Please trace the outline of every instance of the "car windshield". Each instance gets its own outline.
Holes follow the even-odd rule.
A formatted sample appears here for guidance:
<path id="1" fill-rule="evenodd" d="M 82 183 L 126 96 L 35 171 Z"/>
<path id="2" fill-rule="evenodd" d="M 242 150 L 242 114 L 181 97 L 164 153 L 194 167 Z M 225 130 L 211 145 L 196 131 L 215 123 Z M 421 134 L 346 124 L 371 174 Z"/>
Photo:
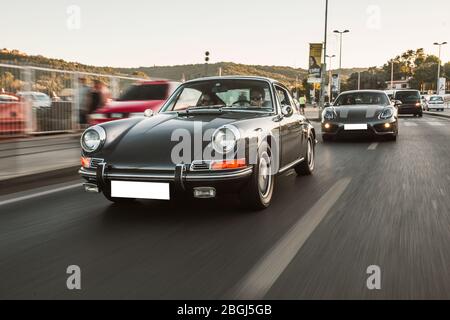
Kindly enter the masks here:
<path id="1" fill-rule="evenodd" d="M 49 98 L 45 95 L 35 95 L 36 99 L 42 101 L 44 101 L 48 99 Z"/>
<path id="2" fill-rule="evenodd" d="M 416 102 L 420 100 L 420 93 L 417 91 L 400 91 L 395 94 L 395 99 L 400 101 L 403 103 Z"/>
<path id="3" fill-rule="evenodd" d="M 443 102 L 443 98 L 441 97 L 432 97 L 431 96 L 430 101 L 437 102 Z"/>
<path id="4" fill-rule="evenodd" d="M 20 100 L 16 97 L 7 95 L 0 95 L 0 102 L 15 102 Z"/>
<path id="5" fill-rule="evenodd" d="M 120 101 L 133 101 L 156 100 L 165 100 L 167 92 L 167 84 L 144 84 L 142 85 L 134 85 L 128 88 L 129 89 L 116 100 Z"/>
<path id="6" fill-rule="evenodd" d="M 336 106 L 369 105 L 388 105 L 389 101 L 387 95 L 383 93 L 375 92 L 354 92 L 352 93 L 344 93 L 339 96 L 334 104 Z"/>
<path id="7" fill-rule="evenodd" d="M 248 110 L 269 112 L 273 111 L 273 105 L 268 82 L 257 80 L 246 80 L 224 79 L 222 80 L 210 80 L 186 84 L 181 87 L 172 98 L 163 111 L 180 111 L 190 109 L 221 109 L 243 111 Z"/>

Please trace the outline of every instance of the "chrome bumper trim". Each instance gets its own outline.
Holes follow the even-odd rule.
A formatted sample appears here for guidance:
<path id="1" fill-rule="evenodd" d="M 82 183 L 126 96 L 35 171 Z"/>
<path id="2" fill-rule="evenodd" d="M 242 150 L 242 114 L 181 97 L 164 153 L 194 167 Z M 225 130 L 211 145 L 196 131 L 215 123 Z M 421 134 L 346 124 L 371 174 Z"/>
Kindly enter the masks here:
<path id="1" fill-rule="evenodd" d="M 182 178 L 186 181 L 204 181 L 227 180 L 233 179 L 244 178 L 250 176 L 253 172 L 252 166 L 238 171 L 228 172 L 219 172 L 197 173 L 185 172 Z M 120 179 L 143 180 L 162 180 L 175 181 L 175 174 L 157 174 L 135 173 L 111 173 L 105 172 L 105 177 L 109 179 Z M 96 171 L 89 171 L 83 168 L 82 168 L 77 172 L 84 177 L 91 178 L 96 178 Z"/>

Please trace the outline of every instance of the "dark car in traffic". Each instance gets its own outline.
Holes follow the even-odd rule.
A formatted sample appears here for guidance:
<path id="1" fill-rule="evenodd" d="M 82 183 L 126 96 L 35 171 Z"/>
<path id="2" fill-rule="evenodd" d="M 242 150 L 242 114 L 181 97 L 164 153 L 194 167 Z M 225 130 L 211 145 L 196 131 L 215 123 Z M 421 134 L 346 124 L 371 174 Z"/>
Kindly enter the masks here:
<path id="1" fill-rule="evenodd" d="M 321 124 L 323 141 L 329 141 L 335 138 L 345 136 L 371 136 L 386 137 L 392 140 L 396 140 L 398 133 L 398 111 L 385 92 L 374 90 L 359 90 L 357 91 L 349 91 L 341 93 L 336 99 L 333 104 L 325 108 L 322 114 L 322 122 Z"/>
<path id="2" fill-rule="evenodd" d="M 184 83 L 173 93 L 157 114 L 147 109 L 145 116 L 105 123 L 91 127 L 84 132 L 81 139 L 82 151 L 82 167 L 79 172 L 86 181 L 85 186 L 86 191 L 103 193 L 107 199 L 118 203 L 139 199 L 173 200 L 186 197 L 211 198 L 227 193 L 238 194 L 242 202 L 249 207 L 262 210 L 270 205 L 274 189 L 274 181 L 276 176 L 292 168 L 300 175 L 309 175 L 314 171 L 316 135 L 312 124 L 299 113 L 287 88 L 277 81 L 259 77 L 228 76 L 198 79 Z"/>
<path id="3" fill-rule="evenodd" d="M 398 114 L 403 115 L 412 114 L 410 115 L 421 117 L 423 116 L 423 104 L 421 95 L 419 90 L 404 90 L 400 90 L 394 91 L 392 99 L 396 105 L 398 109 Z"/>

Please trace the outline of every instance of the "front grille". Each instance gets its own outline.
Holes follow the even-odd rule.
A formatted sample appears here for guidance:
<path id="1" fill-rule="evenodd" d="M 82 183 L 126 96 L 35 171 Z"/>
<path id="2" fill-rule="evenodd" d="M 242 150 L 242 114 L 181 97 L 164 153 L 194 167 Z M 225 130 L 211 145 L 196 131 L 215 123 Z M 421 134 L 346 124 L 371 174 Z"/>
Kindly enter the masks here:
<path id="1" fill-rule="evenodd" d="M 92 158 L 90 164 L 90 168 L 96 169 L 100 163 L 104 162 L 104 159 L 96 158 Z"/>
<path id="2" fill-rule="evenodd" d="M 190 171 L 194 171 L 209 170 L 210 168 L 210 162 L 206 161 L 194 161 L 191 165 L 190 169 L 192 170 Z"/>

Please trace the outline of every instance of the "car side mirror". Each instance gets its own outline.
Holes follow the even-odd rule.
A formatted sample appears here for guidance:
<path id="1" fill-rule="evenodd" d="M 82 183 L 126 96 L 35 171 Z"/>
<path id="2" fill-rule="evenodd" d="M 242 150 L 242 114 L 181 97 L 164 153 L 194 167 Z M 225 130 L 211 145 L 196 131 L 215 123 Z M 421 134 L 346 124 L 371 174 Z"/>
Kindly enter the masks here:
<path id="1" fill-rule="evenodd" d="M 293 108 L 291 106 L 287 105 L 282 105 L 281 110 L 282 115 L 286 117 L 289 117 L 293 115 Z"/>
<path id="2" fill-rule="evenodd" d="M 402 105 L 402 102 L 398 100 L 394 100 L 393 102 L 394 106 L 398 106 Z"/>
<path id="3" fill-rule="evenodd" d="M 144 112 L 144 116 L 147 117 L 151 117 L 155 114 L 154 113 L 152 109 L 146 109 Z"/>

